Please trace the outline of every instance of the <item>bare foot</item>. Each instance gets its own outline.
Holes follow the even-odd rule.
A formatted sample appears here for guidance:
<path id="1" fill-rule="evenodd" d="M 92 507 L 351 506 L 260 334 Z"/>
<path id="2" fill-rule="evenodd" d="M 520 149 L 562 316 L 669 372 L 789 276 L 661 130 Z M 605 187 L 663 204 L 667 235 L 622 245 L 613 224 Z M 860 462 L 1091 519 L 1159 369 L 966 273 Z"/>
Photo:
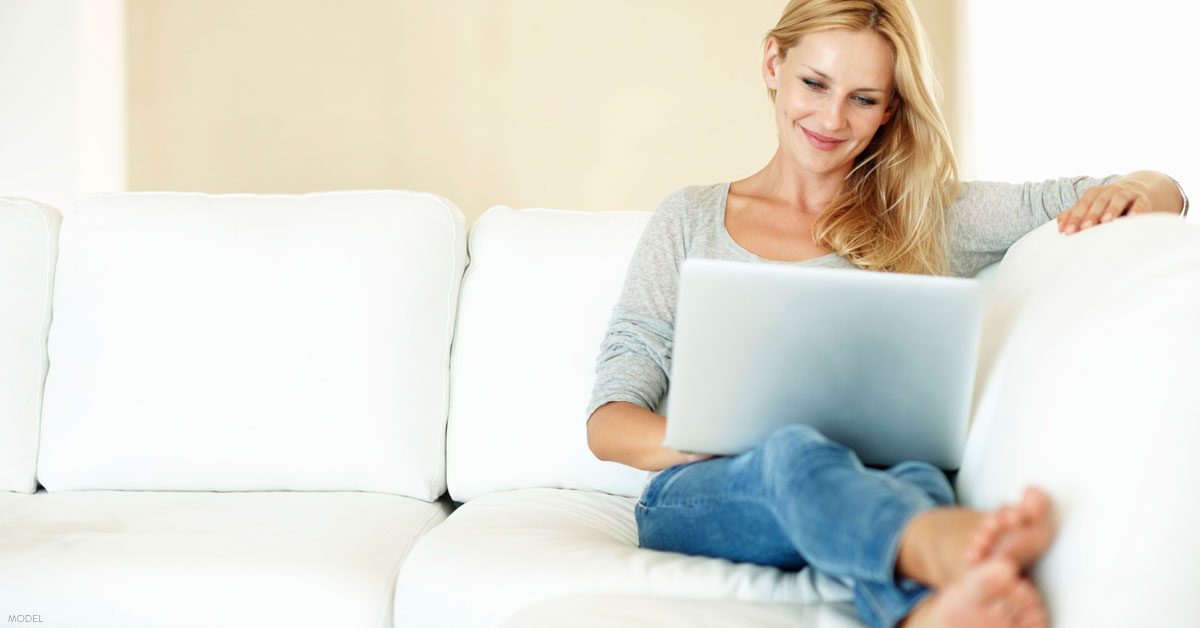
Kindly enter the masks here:
<path id="1" fill-rule="evenodd" d="M 1055 534 L 1050 497 L 1037 487 L 1026 487 L 1020 502 L 1014 506 L 1006 506 L 997 511 L 988 513 L 972 534 L 962 554 L 968 566 L 978 565 L 989 557 L 1006 557 L 1015 562 L 1024 572 L 1049 548 Z"/>
<path id="2" fill-rule="evenodd" d="M 898 575 L 908 577 L 935 588 L 955 582 L 970 568 L 992 557 L 1007 558 L 1023 573 L 1049 548 L 1055 533 L 1050 499 L 1043 490 L 1029 486 L 1018 504 L 1006 506 L 990 513 L 961 508 L 939 508 L 924 512 L 913 519 L 903 536 L 896 564 Z"/>
<path id="3" fill-rule="evenodd" d="M 959 580 L 924 599 L 900 625 L 906 628 L 954 628 L 968 626 L 974 628 L 1046 628 L 1048 624 L 1047 614 L 1039 594 L 1030 582 L 1020 577 L 1015 563 L 1003 558 L 994 558 L 967 570 Z"/>

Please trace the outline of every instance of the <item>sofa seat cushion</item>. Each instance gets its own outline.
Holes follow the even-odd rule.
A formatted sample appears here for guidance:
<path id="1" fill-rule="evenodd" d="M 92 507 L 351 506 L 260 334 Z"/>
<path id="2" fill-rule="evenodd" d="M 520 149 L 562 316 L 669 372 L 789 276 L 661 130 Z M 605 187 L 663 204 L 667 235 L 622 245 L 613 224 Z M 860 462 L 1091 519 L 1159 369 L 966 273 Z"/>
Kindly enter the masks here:
<path id="1" fill-rule="evenodd" d="M 35 614 L 51 626 L 391 626 L 392 591 L 398 566 L 418 537 L 447 517 L 449 504 L 376 493 L 340 492 L 187 493 L 90 491 L 10 495 L 0 503 L 0 607 L 10 613 Z"/>
<path id="2" fill-rule="evenodd" d="M 595 492 L 541 488 L 492 493 L 463 504 L 443 523 L 423 538 L 403 564 L 397 585 L 396 626 L 493 626 L 525 606 L 567 595 L 578 594 L 657 595 L 773 602 L 849 601 L 849 590 L 840 583 L 809 570 L 787 573 L 774 568 L 637 548 L 634 499 Z"/>
<path id="3" fill-rule="evenodd" d="M 614 626 L 625 628 L 656 628 L 667 626 L 726 628 L 732 626 L 752 626 L 756 628 L 794 628 L 798 626 L 817 628 L 860 628 L 864 625 L 858 620 L 852 605 L 839 603 L 804 604 L 777 602 L 753 602 L 723 599 L 702 599 L 679 597 L 581 594 L 562 597 L 532 605 L 519 611 L 501 623 L 501 628 L 558 628 L 564 626 L 575 628 L 610 628 Z"/>

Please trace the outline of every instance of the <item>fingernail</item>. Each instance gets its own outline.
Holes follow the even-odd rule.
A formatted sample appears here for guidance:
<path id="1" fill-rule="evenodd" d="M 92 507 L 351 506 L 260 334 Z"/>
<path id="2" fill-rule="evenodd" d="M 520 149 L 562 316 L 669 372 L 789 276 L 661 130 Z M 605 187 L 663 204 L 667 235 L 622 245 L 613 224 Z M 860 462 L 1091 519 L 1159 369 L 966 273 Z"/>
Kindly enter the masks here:
<path id="1" fill-rule="evenodd" d="M 1084 221 L 1081 228 L 1084 229 L 1091 227 L 1095 223 L 1090 219 Z"/>
<path id="2" fill-rule="evenodd" d="M 1071 225 L 1068 225 L 1065 232 L 1068 234 L 1074 233 L 1077 230 L 1075 225 L 1073 224 L 1069 224 Z"/>
<path id="3" fill-rule="evenodd" d="M 1107 213 L 1102 217 L 1101 222 L 1102 222 L 1106 223 L 1112 220 L 1112 215 Z"/>

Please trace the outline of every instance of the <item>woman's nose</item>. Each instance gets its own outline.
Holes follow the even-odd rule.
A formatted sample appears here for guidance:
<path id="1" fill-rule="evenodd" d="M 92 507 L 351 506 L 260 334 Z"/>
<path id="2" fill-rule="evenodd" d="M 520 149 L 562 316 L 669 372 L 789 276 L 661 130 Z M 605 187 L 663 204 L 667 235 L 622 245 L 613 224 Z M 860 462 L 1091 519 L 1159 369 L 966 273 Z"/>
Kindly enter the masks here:
<path id="1" fill-rule="evenodd" d="M 842 129 L 846 123 L 846 118 L 844 108 L 844 104 L 840 99 L 828 98 L 826 101 L 821 113 L 821 120 L 826 132 L 836 131 Z"/>

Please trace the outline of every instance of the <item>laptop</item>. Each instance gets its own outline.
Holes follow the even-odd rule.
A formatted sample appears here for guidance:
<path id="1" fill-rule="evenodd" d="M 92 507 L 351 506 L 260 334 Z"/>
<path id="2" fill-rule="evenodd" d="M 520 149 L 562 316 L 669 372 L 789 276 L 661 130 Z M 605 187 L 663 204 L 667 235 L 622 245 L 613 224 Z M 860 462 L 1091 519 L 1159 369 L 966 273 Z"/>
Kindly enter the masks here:
<path id="1" fill-rule="evenodd" d="M 866 465 L 885 466 L 918 459 L 948 470 L 959 468 L 967 432 L 982 322 L 984 285 L 973 279 L 690 258 L 682 263 L 669 393 L 663 409 L 668 421 L 664 445 L 685 452 L 733 455 L 760 445 L 776 429 L 794 423 L 809 424 L 828 438 L 852 449 Z"/>

